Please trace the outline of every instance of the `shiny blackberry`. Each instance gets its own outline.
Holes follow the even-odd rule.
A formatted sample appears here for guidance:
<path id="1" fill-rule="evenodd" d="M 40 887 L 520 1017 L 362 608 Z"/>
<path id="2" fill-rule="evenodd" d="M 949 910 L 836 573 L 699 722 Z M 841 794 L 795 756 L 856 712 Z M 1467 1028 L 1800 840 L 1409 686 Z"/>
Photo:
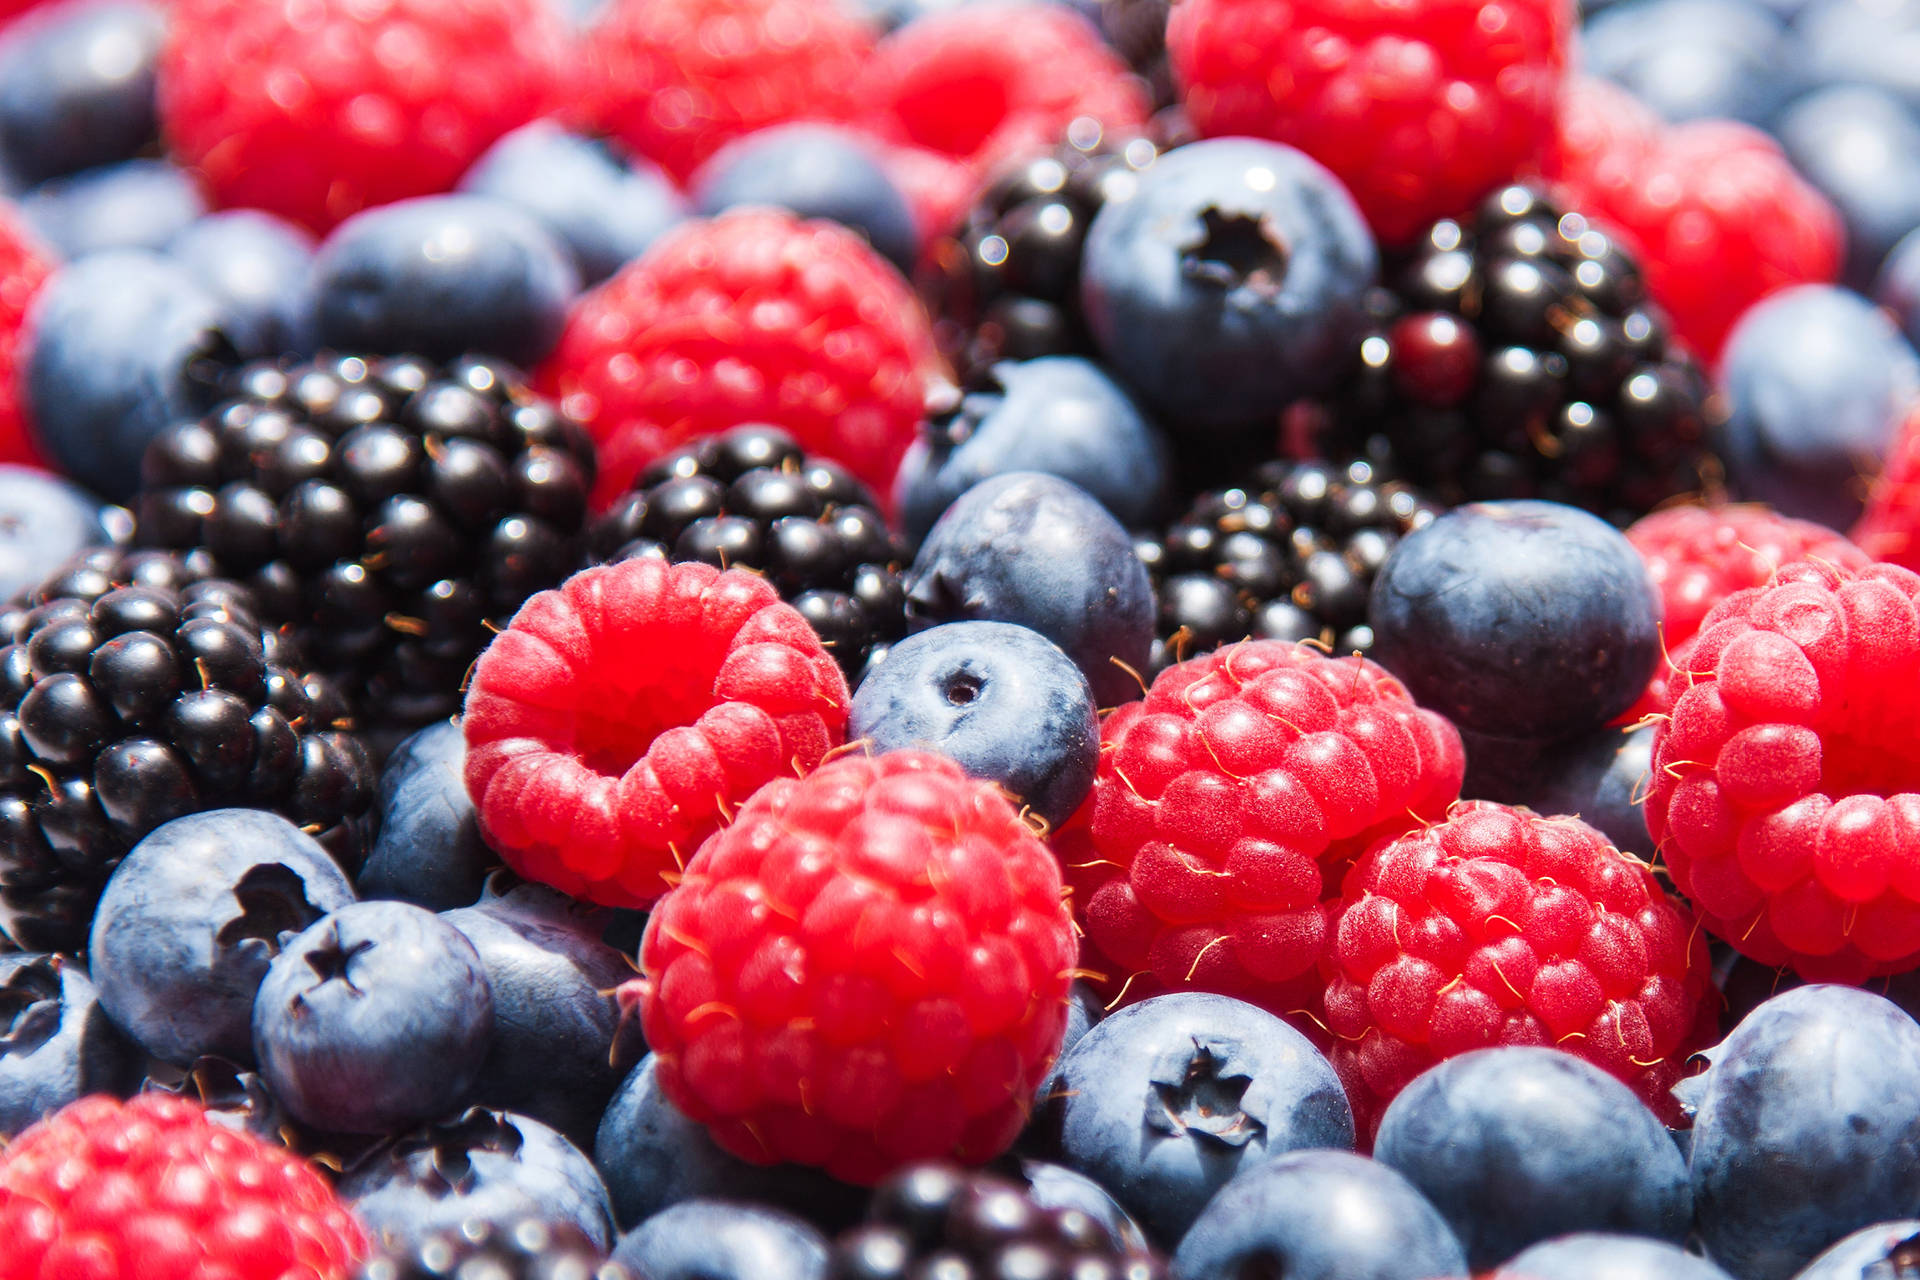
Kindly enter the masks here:
<path id="1" fill-rule="evenodd" d="M 1705 372 L 1671 340 L 1667 319 L 1649 299 L 1638 265 L 1617 243 L 1530 187 L 1513 185 L 1492 195 L 1473 219 L 1438 221 L 1387 277 L 1392 287 L 1375 291 L 1373 324 L 1358 348 L 1355 373 L 1339 398 L 1324 407 L 1322 447 L 1338 453 L 1390 453 L 1408 479 L 1446 502 L 1538 498 L 1574 504 L 1624 524 L 1671 497 L 1711 489 L 1719 473 L 1708 446 L 1717 407 Z"/>
<path id="2" fill-rule="evenodd" d="M 752 569 L 766 577 L 811 623 L 853 684 L 873 655 L 905 632 L 904 548 L 885 523 L 870 492 L 837 463 L 807 458 L 792 437 L 775 428 L 750 424 L 687 445 L 655 462 L 593 527 L 590 540 L 594 560 L 605 563 L 642 555 Z"/>
<path id="3" fill-rule="evenodd" d="M 1049 153 L 1029 158 L 994 181 L 968 212 L 960 228 L 932 245 L 920 283 L 940 344 L 965 385 L 973 385 L 996 362 L 1059 354 L 1094 354 L 1094 344 L 1085 327 L 1078 302 L 1081 251 L 1088 228 L 1108 199 L 1130 193 L 1140 172 L 1153 164 L 1160 150 L 1146 137 L 1108 139 L 1095 121 L 1081 119 L 1070 127 L 1067 141 Z"/>
<path id="4" fill-rule="evenodd" d="M 499 1224 L 477 1219 L 454 1231 L 433 1234 L 404 1255 L 381 1254 L 362 1264 L 355 1274 L 355 1280 L 638 1280 L 629 1269 L 610 1261 L 577 1227 L 530 1218 Z"/>
<path id="5" fill-rule="evenodd" d="M 1375 574 L 1400 538 L 1432 520 L 1442 508 L 1425 494 L 1403 482 L 1386 478 L 1377 463 L 1359 458 L 1345 463 L 1272 461 L 1258 467 L 1251 484 L 1205 493 L 1161 535 L 1136 538 L 1135 549 L 1155 581 L 1158 615 L 1152 661 L 1154 674 L 1187 657 L 1248 637 L 1314 641 L 1337 653 L 1368 652 L 1374 639 L 1366 622 L 1368 597 Z"/>
<path id="6" fill-rule="evenodd" d="M 1165 1263 L 1136 1239 L 1127 1240 L 1081 1208 L 1045 1208 L 1027 1188 L 999 1176 L 928 1163 L 902 1171 L 876 1190 L 866 1223 L 843 1234 L 835 1243 L 828 1272 L 832 1280 L 1008 1280 L 1018 1277 L 1060 1277 L 1075 1280 L 1160 1280 L 1167 1275 Z"/>
<path id="7" fill-rule="evenodd" d="M 517 372 L 495 360 L 468 358 L 443 367 L 410 357 L 384 359 L 325 355 L 299 366 L 254 365 L 237 375 L 233 396 L 204 420 L 170 429 L 148 449 L 137 511 L 137 539 L 146 545 L 205 549 L 223 573 L 250 584 L 276 620 L 285 621 L 315 664 L 355 693 L 362 727 L 380 747 L 457 710 L 465 671 L 492 634 L 531 594 L 559 583 L 578 565 L 596 462 L 585 431 L 529 391 Z"/>
<path id="8" fill-rule="evenodd" d="M 351 728 L 347 704 L 331 681 L 308 670 L 295 643 L 265 623 L 251 591 L 214 575 L 209 555 L 104 548 L 88 553 L 0 612 L 0 869 L 0 930 L 25 949 L 74 951 L 83 948 L 102 885 L 131 846 L 161 823 L 189 813 L 230 806 L 272 809 L 314 834 L 350 872 L 363 854 L 374 780 L 371 761 Z"/>

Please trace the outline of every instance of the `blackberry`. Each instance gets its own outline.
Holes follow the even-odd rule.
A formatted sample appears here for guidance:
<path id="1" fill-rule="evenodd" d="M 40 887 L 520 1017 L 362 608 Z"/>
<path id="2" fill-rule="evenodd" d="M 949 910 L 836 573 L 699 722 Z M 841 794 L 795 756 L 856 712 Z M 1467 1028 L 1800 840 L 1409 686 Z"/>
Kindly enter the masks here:
<path id="1" fill-rule="evenodd" d="M 1419 490 L 1385 476 L 1374 462 L 1359 458 L 1346 463 L 1270 461 L 1257 468 L 1251 484 L 1203 494 L 1163 535 L 1138 537 L 1134 548 L 1155 580 L 1158 613 L 1151 667 L 1154 674 L 1185 658 L 1249 636 L 1315 642 L 1336 653 L 1367 652 L 1374 639 L 1365 619 L 1372 580 L 1400 538 L 1435 518 L 1441 508 Z"/>
<path id="2" fill-rule="evenodd" d="M 836 463 L 808 458 L 789 434 L 772 427 L 748 425 L 689 444 L 656 461 L 593 527 L 589 541 L 596 561 L 609 562 L 643 555 L 758 570 L 807 618 L 854 685 L 873 656 L 905 632 L 904 547 L 887 526 L 868 490 Z"/>
<path id="3" fill-rule="evenodd" d="M 1160 150 L 1146 137 L 1107 139 L 1096 121 L 1075 120 L 1064 143 L 1048 154 L 1033 157 L 996 179 L 968 212 L 960 228 L 933 244 L 921 284 L 939 343 L 965 385 L 972 386 L 995 362 L 1061 354 L 1094 355 L 1094 344 L 1083 323 L 1078 300 L 1081 250 L 1089 225 L 1108 199 L 1129 194 L 1139 173 L 1154 163 Z"/>
<path id="4" fill-rule="evenodd" d="M 1667 320 L 1649 300 L 1638 266 L 1620 246 L 1531 187 L 1511 186 L 1493 194 L 1471 221 L 1441 220 L 1388 275 L 1392 288 L 1375 291 L 1373 324 L 1358 348 L 1355 375 L 1327 411 L 1322 447 L 1331 452 L 1389 454 L 1408 479 L 1448 503 L 1535 497 L 1577 505 L 1624 525 L 1669 498 L 1710 487 L 1718 472 L 1707 445 L 1716 408 L 1705 372 L 1671 340 Z"/>
<path id="5" fill-rule="evenodd" d="M 231 805 L 274 810 L 315 835 L 350 872 L 363 855 L 374 777 L 369 756 L 350 728 L 347 703 L 330 681 L 307 670 L 295 642 L 268 626 L 247 587 L 215 577 L 208 555 L 104 548 L 88 553 L 0 612 L 0 822 L 0 929 L 26 950 L 83 949 L 102 885 L 127 851 L 156 826 L 184 814 Z"/>
<path id="6" fill-rule="evenodd" d="M 476 1219 L 455 1231 L 433 1234 L 405 1254 L 376 1256 L 359 1266 L 355 1280 L 634 1280 L 631 1270 L 604 1259 L 604 1255 L 578 1228 L 529 1217 L 500 1225 Z"/>
<path id="7" fill-rule="evenodd" d="M 204 549 L 224 573 L 248 583 L 277 620 L 285 622 L 314 663 L 356 693 L 362 730 L 382 750 L 416 728 L 457 712 L 466 670 L 492 634 L 529 596 L 562 580 L 578 566 L 596 460 L 586 432 L 531 393 L 515 370 L 492 359 L 466 358 L 441 367 L 413 357 L 379 358 L 329 354 L 299 365 L 255 364 L 237 374 L 233 395 L 204 420 L 172 428 L 149 446 L 137 510 L 137 541 L 154 546 Z"/>
<path id="8" fill-rule="evenodd" d="M 1000 1280 L 1005 1277 L 1071 1277 L 1078 1280 L 1159 1280 L 1167 1274 L 1165 1264 L 1135 1237 L 1127 1240 L 1090 1213 L 1077 1208 L 1047 1208 L 1018 1183 L 986 1173 L 929 1163 L 902 1171 L 876 1190 L 866 1223 L 843 1234 L 835 1243 L 830 1262 L 830 1280 Z"/>

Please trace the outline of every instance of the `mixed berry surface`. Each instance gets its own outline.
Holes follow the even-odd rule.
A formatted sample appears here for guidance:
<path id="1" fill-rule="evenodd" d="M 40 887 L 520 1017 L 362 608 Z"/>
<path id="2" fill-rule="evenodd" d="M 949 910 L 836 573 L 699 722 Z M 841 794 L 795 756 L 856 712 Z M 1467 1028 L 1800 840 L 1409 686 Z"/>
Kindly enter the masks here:
<path id="1" fill-rule="evenodd" d="M 1179 0 L 1175 0 L 0 0 L 0 1280 L 1896 1280 L 1920 1269 L 1920 96 L 1911 65 L 1920 7 L 1872 0 Z"/>

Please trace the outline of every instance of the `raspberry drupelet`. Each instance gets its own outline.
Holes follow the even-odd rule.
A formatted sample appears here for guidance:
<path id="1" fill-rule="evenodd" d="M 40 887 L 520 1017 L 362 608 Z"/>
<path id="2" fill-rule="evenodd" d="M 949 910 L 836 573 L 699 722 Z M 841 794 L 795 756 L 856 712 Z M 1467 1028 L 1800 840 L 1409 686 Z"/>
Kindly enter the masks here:
<path id="1" fill-rule="evenodd" d="M 23 380 L 25 375 L 28 308 L 53 270 L 52 257 L 27 228 L 14 206 L 0 199 L 0 463 L 42 465 L 38 446 L 34 442 L 25 413 Z"/>
<path id="2" fill-rule="evenodd" d="M 744 570 L 644 558 L 582 570 L 559 588 L 534 595 L 480 657 L 467 695 L 463 723 L 468 752 L 464 775 L 488 841 L 517 873 L 609 907 L 648 906 L 732 810 L 770 780 L 812 769 L 843 740 L 850 701 L 845 678 L 806 620 L 763 579 Z"/>
<path id="3" fill-rule="evenodd" d="M 1709 613 L 1692 643 L 1672 657 L 1672 716 L 1657 729 L 1646 821 L 1677 888 L 1695 903 L 1713 934 L 1762 964 L 1789 965 L 1808 980 L 1854 982 L 1911 969 L 1920 955 L 1920 750 L 1920 692 L 1911 675 L 1920 654 L 1920 575 L 1886 563 L 1851 571 L 1809 560 L 1781 570 L 1771 585 L 1735 592 Z"/>
<path id="4" fill-rule="evenodd" d="M 1320 988 L 1316 968 L 1328 933 L 1325 909 L 1348 863 L 1374 841 L 1440 816 L 1458 796 L 1466 762 L 1458 732 L 1440 716 L 1417 706 L 1400 683 L 1366 658 L 1330 658 L 1308 645 L 1262 639 L 1237 643 L 1171 667 L 1156 678 L 1144 701 L 1122 707 L 1103 724 L 1101 761 L 1083 834 L 1074 823 L 1058 839 L 1094 964 L 1110 966 L 1109 979 L 1133 999 L 1167 989 L 1217 990 L 1286 1015 L 1313 1008 Z"/>
<path id="5" fill-rule="evenodd" d="M 689 863 L 684 878 L 653 912 L 641 945 L 639 995 L 643 1028 L 666 1094 L 727 1150 L 758 1165 L 786 1161 L 818 1166 L 842 1180 L 866 1185 L 913 1161 L 945 1157 L 978 1164 L 1005 1151 L 1026 1122 L 1036 1091 L 1062 1044 L 1077 947 L 1057 863 L 999 790 L 932 753 L 906 751 L 838 759 L 806 777 L 767 784 Z"/>
<path id="6" fill-rule="evenodd" d="M 1668 897 L 1645 865 L 1611 847 L 1599 832 L 1580 821 L 1475 800 L 1454 806 L 1445 821 L 1379 846 L 1360 860 L 1346 880 L 1326 961 L 1325 1018 L 1334 1041 L 1329 1055 L 1345 1084 L 1362 1133 L 1372 1131 L 1387 1103 L 1414 1077 L 1440 1060 L 1475 1049 L 1508 1045 L 1551 1045 L 1576 1054 L 1623 1080 L 1669 1122 L 1677 1117 L 1669 1090 L 1695 1047 L 1704 1010 L 1711 1032 L 1711 983 L 1705 939 L 1681 905 Z"/>

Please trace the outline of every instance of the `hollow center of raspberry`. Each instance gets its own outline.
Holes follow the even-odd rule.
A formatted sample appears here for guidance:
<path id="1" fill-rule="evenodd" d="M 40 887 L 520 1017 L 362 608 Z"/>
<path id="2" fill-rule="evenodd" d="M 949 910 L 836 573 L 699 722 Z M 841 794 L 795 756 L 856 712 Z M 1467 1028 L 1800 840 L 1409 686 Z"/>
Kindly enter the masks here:
<path id="1" fill-rule="evenodd" d="M 683 653 L 663 666 L 660 655 L 637 655 L 630 661 L 595 663 L 594 678 L 583 691 L 575 722 L 574 749 L 587 767 L 607 777 L 619 777 L 646 755 L 656 738 L 670 729 L 691 726 L 712 704 L 712 688 L 723 656 Z"/>
<path id="2" fill-rule="evenodd" d="M 895 99 L 894 110 L 910 140 L 919 146 L 960 158 L 972 157 L 1004 123 L 1011 107 L 1004 76 L 991 67 L 979 66 L 927 77 L 903 87 Z"/>
<path id="3" fill-rule="evenodd" d="M 1888 735 L 1855 736 L 1828 732 L 1822 740 L 1822 791 L 1832 797 L 1871 794 L 1887 797 L 1899 794 L 1920 791 L 1920 742 L 1901 742 Z"/>
<path id="4" fill-rule="evenodd" d="M 1201 213 L 1201 234 L 1184 246 L 1181 267 L 1186 278 L 1211 284 L 1223 289 L 1249 288 L 1262 293 L 1277 293 L 1286 279 L 1289 257 L 1283 237 L 1269 218 L 1224 212 L 1211 206 Z"/>
<path id="5" fill-rule="evenodd" d="M 1153 1095 L 1146 1110 L 1149 1123 L 1164 1133 L 1198 1135 L 1230 1147 L 1242 1147 L 1263 1134 L 1266 1126 L 1243 1109 L 1243 1098 L 1252 1082 L 1249 1076 L 1231 1069 L 1224 1057 L 1196 1041 L 1191 1055 L 1176 1072 L 1159 1073 L 1150 1085 Z"/>

